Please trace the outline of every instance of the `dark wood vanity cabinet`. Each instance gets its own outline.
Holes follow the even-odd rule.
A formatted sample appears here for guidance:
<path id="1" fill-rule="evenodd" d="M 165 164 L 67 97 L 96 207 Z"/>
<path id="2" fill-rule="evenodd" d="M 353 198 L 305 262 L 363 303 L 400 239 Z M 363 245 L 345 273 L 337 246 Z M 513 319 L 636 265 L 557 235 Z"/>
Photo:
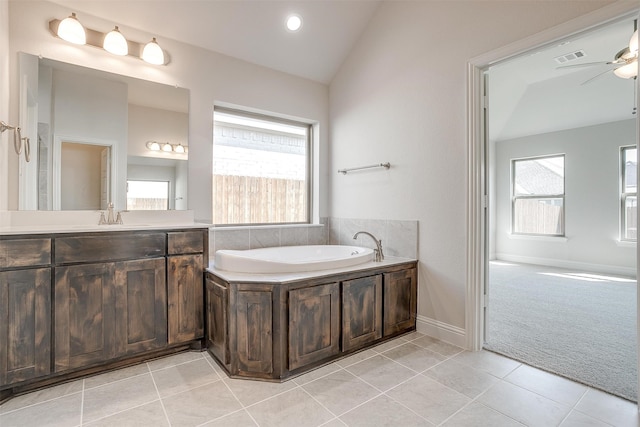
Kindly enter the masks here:
<path id="1" fill-rule="evenodd" d="M 51 238 L 15 238 L 10 240 L 0 240 L 0 386 L 13 384 L 48 375 L 51 369 L 50 347 L 51 343 Z"/>
<path id="2" fill-rule="evenodd" d="M 227 281 L 220 275 L 207 271 L 205 293 L 207 326 L 206 347 L 231 376 L 278 380 L 289 378 L 343 356 L 380 342 L 386 338 L 416 329 L 416 262 L 412 261 L 358 272 L 348 272 L 316 278 L 301 279 L 286 283 Z"/>
<path id="3" fill-rule="evenodd" d="M 0 398 L 11 394 L 14 383 L 24 387 L 37 387 L 39 380 L 53 381 L 51 374 L 62 380 L 115 365 L 121 366 L 129 360 L 146 358 L 191 346 L 201 348 L 204 329 L 203 276 L 208 243 L 208 229 L 101 232 L 97 233 L 54 234 L 45 238 L 0 236 Z"/>

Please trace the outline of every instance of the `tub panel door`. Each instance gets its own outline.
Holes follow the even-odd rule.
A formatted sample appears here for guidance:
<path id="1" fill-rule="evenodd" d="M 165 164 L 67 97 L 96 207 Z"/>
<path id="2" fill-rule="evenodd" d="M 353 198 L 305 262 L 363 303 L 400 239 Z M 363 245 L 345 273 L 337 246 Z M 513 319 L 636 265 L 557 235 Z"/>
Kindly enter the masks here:
<path id="1" fill-rule="evenodd" d="M 340 323 L 340 290 L 338 282 L 289 291 L 289 369 L 293 370 L 324 359 L 339 353 Z"/>
<path id="2" fill-rule="evenodd" d="M 342 350 L 346 351 L 361 347 L 382 337 L 382 275 L 376 275 L 342 282 L 343 291 L 342 320 L 343 325 L 342 344 Z"/>
<path id="3" fill-rule="evenodd" d="M 240 375 L 245 374 L 271 374 L 273 370 L 273 349 L 272 326 L 273 316 L 272 293 L 268 291 L 248 290 L 238 290 L 235 301 L 236 309 L 237 359 L 236 357 L 237 371 Z"/>
<path id="4" fill-rule="evenodd" d="M 383 331 L 385 337 L 410 330 L 415 329 L 416 321 L 417 293 L 417 283 L 416 268 L 388 273 L 384 273 L 384 277 L 383 281 L 384 285 L 383 291 L 384 295 L 384 322 Z"/>

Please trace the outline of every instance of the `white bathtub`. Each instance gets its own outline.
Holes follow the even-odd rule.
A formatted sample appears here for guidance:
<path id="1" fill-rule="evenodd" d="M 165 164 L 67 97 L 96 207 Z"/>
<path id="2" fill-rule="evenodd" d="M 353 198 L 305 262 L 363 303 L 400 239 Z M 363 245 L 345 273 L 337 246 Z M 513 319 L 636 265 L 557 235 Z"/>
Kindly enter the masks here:
<path id="1" fill-rule="evenodd" d="M 218 250 L 215 254 L 214 265 L 216 269 L 246 273 L 288 273 L 332 269 L 352 266 L 368 262 L 373 260 L 373 249 L 354 246 L 328 245 L 309 245 L 307 246 L 295 246 L 275 247 L 246 250 Z"/>

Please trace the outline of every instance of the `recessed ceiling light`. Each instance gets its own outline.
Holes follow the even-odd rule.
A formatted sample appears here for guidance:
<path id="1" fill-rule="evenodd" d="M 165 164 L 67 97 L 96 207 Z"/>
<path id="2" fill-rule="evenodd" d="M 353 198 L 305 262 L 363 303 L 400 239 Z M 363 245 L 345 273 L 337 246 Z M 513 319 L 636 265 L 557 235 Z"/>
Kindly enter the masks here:
<path id="1" fill-rule="evenodd" d="M 292 14 L 287 17 L 286 22 L 286 26 L 289 32 L 297 32 L 302 26 L 302 19 L 299 15 L 295 14 Z"/>

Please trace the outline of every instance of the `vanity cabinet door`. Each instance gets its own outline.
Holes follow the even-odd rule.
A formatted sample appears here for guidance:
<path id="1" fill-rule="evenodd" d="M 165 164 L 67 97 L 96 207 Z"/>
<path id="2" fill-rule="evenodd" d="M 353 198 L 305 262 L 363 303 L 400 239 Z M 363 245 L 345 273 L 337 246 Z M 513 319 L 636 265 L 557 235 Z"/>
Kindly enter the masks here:
<path id="1" fill-rule="evenodd" d="M 0 272 L 0 386 L 11 384 L 50 374 L 51 307 L 51 272 L 50 268 L 35 269 Z"/>
<path id="2" fill-rule="evenodd" d="M 395 272 L 384 273 L 383 283 L 384 307 L 383 335 L 386 337 L 398 333 L 404 332 L 415 328 L 416 322 L 417 292 L 417 282 L 416 269 L 412 268 Z"/>
<path id="3" fill-rule="evenodd" d="M 206 317 L 207 321 L 206 336 L 206 345 L 210 352 L 220 361 L 225 365 L 229 365 L 228 336 L 228 316 L 227 312 L 228 302 L 228 286 L 218 283 L 210 278 L 207 278 L 205 284 Z"/>
<path id="4" fill-rule="evenodd" d="M 348 351 L 363 346 L 382 337 L 382 275 L 376 275 L 342 282 L 342 351 Z"/>
<path id="5" fill-rule="evenodd" d="M 236 349 L 236 355 L 232 359 L 232 372 L 236 372 L 240 375 L 269 377 L 274 369 L 273 346 L 273 295 L 270 290 L 246 288 L 239 284 L 239 289 L 233 293 L 231 305 L 234 309 L 235 338 L 231 347 Z"/>
<path id="6" fill-rule="evenodd" d="M 55 271 L 55 371 L 58 372 L 70 369 L 84 367 L 108 360 L 115 356 L 115 263 L 102 263 L 59 267 Z"/>
<path id="7" fill-rule="evenodd" d="M 204 277 L 203 254 L 172 256 L 167 258 L 168 302 L 168 332 L 169 344 L 183 343 L 199 339 L 204 336 Z"/>
<path id="8" fill-rule="evenodd" d="M 340 291 L 339 282 L 292 290 L 289 292 L 289 369 L 293 370 L 338 354 L 340 350 Z"/>
<path id="9" fill-rule="evenodd" d="M 116 352 L 118 356 L 133 354 L 164 347 L 167 343 L 167 302 L 164 258 L 119 262 L 115 264 L 115 290 L 116 312 L 115 320 Z"/>

